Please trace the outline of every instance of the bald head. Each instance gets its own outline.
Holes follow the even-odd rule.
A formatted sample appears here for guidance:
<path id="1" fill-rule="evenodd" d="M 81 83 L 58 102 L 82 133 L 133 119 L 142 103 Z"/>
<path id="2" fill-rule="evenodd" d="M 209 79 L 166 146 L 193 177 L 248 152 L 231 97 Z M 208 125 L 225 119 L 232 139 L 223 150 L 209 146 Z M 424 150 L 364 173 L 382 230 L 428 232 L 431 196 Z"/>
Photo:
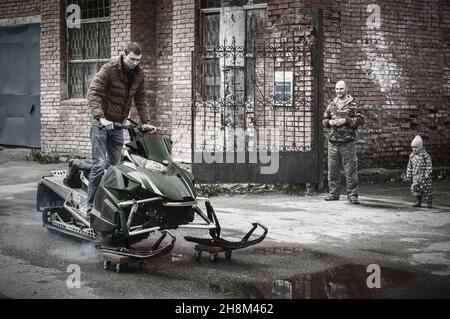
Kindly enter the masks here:
<path id="1" fill-rule="evenodd" d="M 338 98 L 342 99 L 346 98 L 347 94 L 347 86 L 345 82 L 346 81 L 341 80 L 337 82 L 335 87 L 335 91 Z"/>
<path id="2" fill-rule="evenodd" d="M 346 84 L 344 80 L 341 80 L 337 82 L 336 85 L 337 86 L 342 86 L 346 87 Z"/>

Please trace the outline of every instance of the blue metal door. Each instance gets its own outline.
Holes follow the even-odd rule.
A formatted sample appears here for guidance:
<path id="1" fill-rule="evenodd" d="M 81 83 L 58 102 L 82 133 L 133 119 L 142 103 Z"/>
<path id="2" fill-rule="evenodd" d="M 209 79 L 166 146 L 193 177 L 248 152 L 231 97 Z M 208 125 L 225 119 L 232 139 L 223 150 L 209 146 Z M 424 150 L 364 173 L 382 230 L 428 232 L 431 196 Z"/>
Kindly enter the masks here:
<path id="1" fill-rule="evenodd" d="M 40 148 L 40 56 L 40 24 L 28 24 L 26 25 L 0 27 L 0 144 Z"/>

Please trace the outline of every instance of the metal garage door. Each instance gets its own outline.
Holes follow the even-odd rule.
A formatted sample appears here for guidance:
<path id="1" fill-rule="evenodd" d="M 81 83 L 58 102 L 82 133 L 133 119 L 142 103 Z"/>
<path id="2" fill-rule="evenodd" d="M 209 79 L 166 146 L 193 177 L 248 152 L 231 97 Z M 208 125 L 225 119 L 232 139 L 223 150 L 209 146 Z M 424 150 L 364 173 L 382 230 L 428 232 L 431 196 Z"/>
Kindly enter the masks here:
<path id="1" fill-rule="evenodd" d="M 0 27 L 0 144 L 30 147 L 40 147 L 40 30 L 40 24 L 28 24 L 26 25 Z"/>

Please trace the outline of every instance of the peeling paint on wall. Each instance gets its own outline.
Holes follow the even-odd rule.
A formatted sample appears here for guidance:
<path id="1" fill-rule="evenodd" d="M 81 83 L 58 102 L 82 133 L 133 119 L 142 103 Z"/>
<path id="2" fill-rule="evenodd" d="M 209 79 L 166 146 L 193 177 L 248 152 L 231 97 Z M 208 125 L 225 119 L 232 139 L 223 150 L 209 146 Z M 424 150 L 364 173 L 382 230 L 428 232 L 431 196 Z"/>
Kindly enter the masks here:
<path id="1" fill-rule="evenodd" d="M 362 39 L 363 44 L 361 47 L 366 58 L 363 60 L 357 61 L 356 65 L 360 67 L 366 74 L 368 78 L 376 81 L 379 86 L 382 93 L 386 94 L 388 102 L 397 106 L 406 105 L 406 99 L 401 93 L 403 74 L 403 70 L 392 54 L 393 50 L 386 40 L 383 30 L 367 30 L 363 32 Z"/>

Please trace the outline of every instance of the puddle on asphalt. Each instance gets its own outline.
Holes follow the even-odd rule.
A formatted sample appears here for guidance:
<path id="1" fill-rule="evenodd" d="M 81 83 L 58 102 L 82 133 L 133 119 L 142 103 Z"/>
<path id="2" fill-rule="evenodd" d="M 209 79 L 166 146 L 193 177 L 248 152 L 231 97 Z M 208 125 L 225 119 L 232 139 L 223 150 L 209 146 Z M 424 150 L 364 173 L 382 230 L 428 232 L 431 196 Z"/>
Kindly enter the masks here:
<path id="1" fill-rule="evenodd" d="M 192 264 L 194 261 L 194 254 L 186 254 L 180 253 L 172 252 L 162 256 L 145 259 L 143 264 L 144 268 L 151 268 L 154 266 L 161 266 L 165 267 L 176 266 L 186 264 Z M 147 247 L 141 245 L 138 250 L 146 251 L 151 249 L 151 246 Z"/>
<path id="2" fill-rule="evenodd" d="M 227 294 L 232 295 L 237 298 L 257 299 L 308 299 L 312 298 L 319 299 L 374 298 L 382 298 L 384 289 L 399 285 L 413 278 L 412 274 L 408 272 L 387 268 L 381 268 L 381 288 L 368 288 L 367 283 L 367 279 L 372 273 L 367 271 L 367 265 L 342 265 L 322 272 L 310 274 L 301 274 L 290 278 L 264 282 L 250 283 L 239 283 L 230 287 L 214 287 L 215 291 L 220 290 Z"/>
<path id="3" fill-rule="evenodd" d="M 144 268 L 150 268 L 154 266 L 162 266 L 167 267 L 184 265 L 191 266 L 198 262 L 211 262 L 211 253 L 204 251 L 200 256 L 196 255 L 194 249 L 191 254 L 172 252 L 159 257 L 155 257 L 144 261 Z M 249 250 L 249 253 L 255 254 L 272 255 L 296 255 L 305 253 L 305 249 L 298 247 L 270 247 L 266 248 L 260 248 Z M 226 259 L 224 252 L 219 252 L 216 258 L 217 262 L 221 263 L 230 261 Z M 152 247 L 140 246 L 136 249 L 145 251 L 150 249 Z M 323 257 L 324 255 L 317 254 L 317 257 Z M 233 254 L 231 255 L 231 262 L 233 258 Z"/>
<path id="4" fill-rule="evenodd" d="M 204 261 L 211 261 L 211 254 L 204 250 L 200 256 L 198 256 L 193 249 L 192 253 L 181 253 L 173 252 L 159 257 L 155 257 L 144 261 L 144 267 L 155 265 L 162 266 L 160 265 L 169 266 L 186 265 L 190 266 L 194 263 Z M 317 258 L 324 258 L 328 256 L 328 254 L 299 247 L 275 247 L 264 247 L 247 250 L 247 253 L 252 254 L 272 256 L 277 255 L 292 256 L 308 254 L 312 257 Z M 216 258 L 217 262 L 228 262 L 224 253 L 220 251 Z M 151 246 L 140 246 L 135 248 L 145 251 L 151 249 Z M 231 262 L 233 259 L 233 252 L 231 256 Z"/>
<path id="5" fill-rule="evenodd" d="M 165 256 L 165 259 L 170 261 L 171 263 L 178 264 L 185 263 L 193 261 L 193 255 L 188 255 L 180 253 L 171 253 L 162 257 L 164 258 Z"/>
<path id="6" fill-rule="evenodd" d="M 208 288 L 211 292 L 225 295 L 233 298 L 246 299 L 341 299 L 376 298 L 383 298 L 386 289 L 400 285 L 412 280 L 414 276 L 409 272 L 380 266 L 379 288 L 369 288 L 367 282 L 373 282 L 369 278 L 373 278 L 373 271 L 368 271 L 368 265 L 352 264 L 347 264 L 328 269 L 317 273 L 302 273 L 291 277 L 257 282 L 241 282 L 229 280 L 222 282 L 209 283 Z M 192 266 L 196 263 L 194 253 L 190 254 L 172 252 L 163 256 L 144 261 L 144 268 L 148 270 L 154 267 L 163 267 Z M 268 255 L 295 255 L 309 253 L 316 254 L 309 250 L 299 247 L 263 247 L 250 250 L 250 252 Z M 226 262 L 222 253 L 218 255 L 219 262 Z M 205 252 L 201 259 L 208 260 L 209 254 Z"/>
<path id="7" fill-rule="evenodd" d="M 360 249 L 360 251 L 365 251 L 379 254 L 387 256 L 392 256 L 395 254 L 393 253 L 388 251 L 373 249 Z"/>
<path id="8" fill-rule="evenodd" d="M 222 294 L 235 298 L 250 299 L 331 299 L 383 298 L 383 294 L 386 289 L 404 284 L 414 278 L 413 274 L 409 272 L 385 267 L 380 267 L 380 282 L 381 288 L 369 288 L 367 283 L 369 276 L 373 275 L 373 271 L 368 271 L 368 265 L 348 264 L 332 268 L 316 273 L 303 273 L 287 278 L 281 278 L 277 280 L 256 282 L 235 282 L 231 281 L 215 283 L 209 283 L 208 288 L 211 292 Z M 190 254 L 172 252 L 163 256 L 144 261 L 144 268 L 149 269 L 155 266 L 160 267 L 183 266 L 192 266 L 196 263 L 194 253 Z M 309 253 L 316 254 L 311 251 L 300 247 L 263 247 L 250 250 L 251 253 L 257 253 L 267 255 L 295 255 Z M 201 259 L 208 260 L 209 254 L 205 252 Z M 219 254 L 218 259 L 224 259 L 219 261 L 225 261 L 223 254 Z"/>
<path id="9" fill-rule="evenodd" d="M 300 247 L 262 247 L 249 250 L 250 253 L 260 255 L 278 255 L 287 256 L 304 255 L 306 254 L 312 257 L 317 258 L 324 258 L 330 255 L 329 254 L 322 252 L 304 248 Z"/>
<path id="10" fill-rule="evenodd" d="M 293 255 L 304 254 L 306 250 L 304 248 L 300 247 L 263 247 L 259 248 L 255 248 L 250 250 L 250 253 L 262 255 Z"/>

